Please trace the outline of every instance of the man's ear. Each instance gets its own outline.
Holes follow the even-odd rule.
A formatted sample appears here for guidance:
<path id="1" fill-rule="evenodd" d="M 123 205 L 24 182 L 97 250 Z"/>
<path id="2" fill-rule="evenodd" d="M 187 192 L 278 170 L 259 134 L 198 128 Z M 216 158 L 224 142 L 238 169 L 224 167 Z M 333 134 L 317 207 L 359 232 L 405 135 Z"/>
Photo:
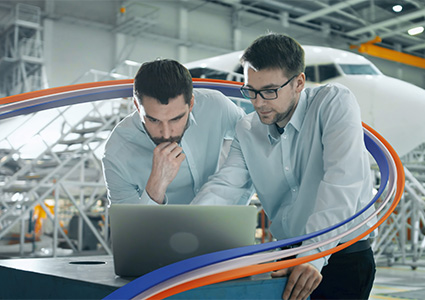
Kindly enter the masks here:
<path id="1" fill-rule="evenodd" d="M 133 102 L 138 112 L 140 113 L 140 109 L 138 101 L 133 97 Z"/>
<path id="2" fill-rule="evenodd" d="M 189 108 L 189 112 L 191 112 L 193 108 L 194 102 L 194 94 L 192 94 L 192 99 L 191 97 Z"/>
<path id="3" fill-rule="evenodd" d="M 304 89 L 305 83 L 306 78 L 304 73 L 303 72 L 298 75 L 300 76 L 297 76 L 296 81 L 296 88 L 297 92 L 301 92 Z"/>
<path id="4" fill-rule="evenodd" d="M 144 123 L 145 121 L 145 111 L 143 105 L 142 106 L 134 96 L 133 98 L 133 102 L 137 110 L 142 122 Z"/>

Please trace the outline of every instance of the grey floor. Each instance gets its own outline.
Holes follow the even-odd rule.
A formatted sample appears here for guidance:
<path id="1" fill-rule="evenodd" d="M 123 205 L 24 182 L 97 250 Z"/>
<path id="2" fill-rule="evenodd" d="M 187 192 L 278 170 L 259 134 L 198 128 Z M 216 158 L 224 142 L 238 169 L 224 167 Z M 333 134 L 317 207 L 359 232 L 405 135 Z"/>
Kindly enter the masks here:
<path id="1" fill-rule="evenodd" d="M 425 299 L 425 263 L 424 266 L 418 267 L 414 269 L 410 266 L 404 265 L 395 265 L 390 267 L 378 266 L 374 285 L 369 299 L 373 300 L 378 299 Z"/>

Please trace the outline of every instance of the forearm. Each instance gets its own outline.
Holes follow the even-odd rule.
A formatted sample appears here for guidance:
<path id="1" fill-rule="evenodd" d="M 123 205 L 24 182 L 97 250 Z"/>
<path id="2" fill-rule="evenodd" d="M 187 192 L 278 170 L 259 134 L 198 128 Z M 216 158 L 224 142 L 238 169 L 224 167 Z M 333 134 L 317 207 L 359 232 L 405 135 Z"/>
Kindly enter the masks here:
<path id="1" fill-rule="evenodd" d="M 210 177 L 208 181 L 201 189 L 192 202 L 192 204 L 203 205 L 247 205 L 254 191 L 252 181 L 248 171 L 237 139 L 235 139 L 232 144 L 227 160 L 219 171 Z"/>
<path id="2" fill-rule="evenodd" d="M 133 183 L 128 180 L 129 176 L 127 176 L 118 171 L 120 170 L 113 167 L 107 162 L 105 162 L 104 167 L 104 176 L 106 185 L 107 193 L 107 197 L 111 204 L 119 203 L 138 204 L 158 204 L 152 200 L 146 192 L 145 187 L 141 187 Z"/>
<path id="3" fill-rule="evenodd" d="M 163 204 L 165 199 L 166 191 L 168 184 L 167 184 L 159 177 L 154 176 L 151 174 L 146 185 L 145 190 L 144 192 L 147 193 L 148 197 L 153 201 L 158 204 Z"/>

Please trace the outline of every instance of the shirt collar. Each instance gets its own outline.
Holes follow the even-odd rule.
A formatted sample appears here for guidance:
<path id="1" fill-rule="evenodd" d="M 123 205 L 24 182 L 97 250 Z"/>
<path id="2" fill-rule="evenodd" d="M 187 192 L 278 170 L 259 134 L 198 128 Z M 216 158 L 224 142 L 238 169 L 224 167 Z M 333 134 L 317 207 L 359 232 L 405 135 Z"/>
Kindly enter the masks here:
<path id="1" fill-rule="evenodd" d="M 307 107 L 306 94 L 304 90 L 300 93 L 300 97 L 297 106 L 293 115 L 288 123 L 292 125 L 292 127 L 298 131 L 300 130 L 303 123 L 306 112 Z"/>
<path id="2" fill-rule="evenodd" d="M 279 141 L 280 135 L 277 129 L 275 124 L 271 124 L 273 125 L 267 125 L 268 135 L 269 140 L 270 144 L 274 145 L 275 144 Z"/>
<path id="3" fill-rule="evenodd" d="M 304 90 L 300 93 L 300 97 L 296 108 L 295 111 L 287 125 L 285 126 L 285 130 L 287 129 L 289 125 L 293 127 L 295 130 L 299 131 L 303 123 L 307 107 L 306 95 L 304 91 Z M 279 141 L 281 135 L 279 133 L 276 127 L 276 123 L 271 125 L 267 125 L 268 129 L 268 136 L 269 140 L 272 145 Z"/>
<path id="4" fill-rule="evenodd" d="M 196 127 L 197 123 L 196 119 L 195 117 L 193 113 L 194 112 L 190 112 L 189 117 L 189 124 L 188 129 L 193 125 L 195 125 Z"/>

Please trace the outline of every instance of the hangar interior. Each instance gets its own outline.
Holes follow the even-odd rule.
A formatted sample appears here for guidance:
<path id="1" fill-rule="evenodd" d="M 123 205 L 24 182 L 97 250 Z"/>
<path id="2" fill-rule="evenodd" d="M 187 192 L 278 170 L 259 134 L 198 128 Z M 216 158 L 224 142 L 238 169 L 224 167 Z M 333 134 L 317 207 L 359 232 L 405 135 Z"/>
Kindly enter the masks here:
<path id="1" fill-rule="evenodd" d="M 425 26 L 425 3 L 415 0 L 397 1 L 393 0 L 301 1 L 267 0 L 263 1 L 237 0 L 114 1 L 110 0 L 73 1 L 33 0 L 25 1 L 1 0 L 0 8 L 0 98 L 37 90 L 88 82 L 133 78 L 141 63 L 159 58 L 171 58 L 186 63 L 245 49 L 256 37 L 270 31 L 286 33 L 305 45 L 325 46 L 361 54 L 377 66 L 382 73 L 425 89 L 425 34 L 410 35 L 407 30 Z M 134 108 L 130 98 L 120 98 L 113 101 L 100 101 L 59 108 L 0 120 L 0 257 L 5 258 L 27 258 L 111 254 L 106 193 L 100 160 L 105 140 L 113 127 Z M 419 271 L 424 267 L 425 229 L 425 173 L 424 158 L 425 138 L 423 134 L 423 142 L 401 156 L 406 172 L 406 182 L 404 195 L 394 214 L 380 227 L 379 234 L 373 245 L 377 262 L 382 266 L 396 265 Z M 402 122 L 406 116 L 401 115 L 391 122 Z M 396 11 L 394 5 L 402 5 L 402 11 Z M 266 227 L 260 234 L 264 241 Z"/>

